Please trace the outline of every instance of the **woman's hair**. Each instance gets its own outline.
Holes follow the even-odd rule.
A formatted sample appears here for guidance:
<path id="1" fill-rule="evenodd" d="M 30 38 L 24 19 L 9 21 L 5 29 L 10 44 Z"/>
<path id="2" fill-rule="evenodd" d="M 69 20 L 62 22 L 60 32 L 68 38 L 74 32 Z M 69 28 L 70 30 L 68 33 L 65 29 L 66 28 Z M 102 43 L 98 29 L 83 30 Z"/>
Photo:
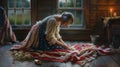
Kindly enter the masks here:
<path id="1" fill-rule="evenodd" d="M 62 18 L 64 22 L 66 22 L 71 19 L 73 24 L 74 20 L 74 17 L 72 13 L 68 12 L 63 12 L 61 18 Z"/>

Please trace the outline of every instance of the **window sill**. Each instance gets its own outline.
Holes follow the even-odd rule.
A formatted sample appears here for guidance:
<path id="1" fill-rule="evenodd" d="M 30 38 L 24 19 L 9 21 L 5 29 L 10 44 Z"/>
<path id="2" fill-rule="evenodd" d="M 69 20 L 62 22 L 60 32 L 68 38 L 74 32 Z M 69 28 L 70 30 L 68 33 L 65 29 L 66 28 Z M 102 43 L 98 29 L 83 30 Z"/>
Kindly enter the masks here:
<path id="1" fill-rule="evenodd" d="M 22 29 L 20 30 L 25 29 L 30 29 L 31 28 L 30 24 L 29 26 L 12 26 L 13 30 L 15 30 L 20 29 L 18 30 Z"/>
<path id="2" fill-rule="evenodd" d="M 73 31 L 87 31 L 91 29 L 85 28 L 61 28 L 61 30 L 66 30 L 71 31 L 75 30 Z"/>
<path id="3" fill-rule="evenodd" d="M 86 29 L 84 25 L 80 26 L 69 26 L 67 27 L 61 26 L 62 31 L 63 30 L 85 30 Z"/>

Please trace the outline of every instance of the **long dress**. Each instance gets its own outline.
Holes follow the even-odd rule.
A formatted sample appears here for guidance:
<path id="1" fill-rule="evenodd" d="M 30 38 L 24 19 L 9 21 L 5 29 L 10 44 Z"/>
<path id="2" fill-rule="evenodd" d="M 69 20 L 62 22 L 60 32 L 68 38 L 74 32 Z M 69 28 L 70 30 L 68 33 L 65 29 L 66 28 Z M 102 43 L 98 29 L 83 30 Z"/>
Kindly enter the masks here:
<path id="1" fill-rule="evenodd" d="M 12 32 L 12 28 L 9 22 L 9 20 L 7 16 L 6 15 L 4 8 L 0 7 L 0 44 L 2 44 L 3 45 L 8 43 L 9 42 L 16 42 L 16 37 L 13 31 Z"/>
<path id="2" fill-rule="evenodd" d="M 57 22 L 54 16 L 56 15 L 52 15 L 50 16 L 49 16 L 45 18 L 41 21 L 39 21 L 34 25 L 33 25 L 26 38 L 24 38 L 26 39 L 22 41 L 19 45 L 13 46 L 14 47 L 10 49 L 22 49 L 20 48 L 24 49 L 28 49 L 31 50 L 29 49 L 36 50 L 43 50 L 44 51 L 49 50 L 60 49 L 64 49 L 62 46 L 56 45 L 56 40 L 60 39 L 61 37 L 59 33 L 60 29 L 60 24 L 58 23 Z M 46 39 L 49 38 L 49 40 Z"/>

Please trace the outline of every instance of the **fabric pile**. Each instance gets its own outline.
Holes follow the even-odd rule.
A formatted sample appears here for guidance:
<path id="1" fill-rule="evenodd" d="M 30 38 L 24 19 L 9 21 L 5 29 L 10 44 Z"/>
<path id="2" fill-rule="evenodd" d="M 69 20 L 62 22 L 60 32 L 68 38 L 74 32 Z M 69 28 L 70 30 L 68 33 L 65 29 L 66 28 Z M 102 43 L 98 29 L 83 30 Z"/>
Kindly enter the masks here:
<path id="1" fill-rule="evenodd" d="M 14 46 L 12 49 L 11 49 L 13 57 L 17 60 L 19 61 L 23 60 L 22 61 L 34 60 L 33 61 L 37 59 L 37 60 L 41 61 L 45 60 L 43 61 L 59 62 L 69 62 L 69 61 L 73 63 L 77 63 L 78 64 L 83 65 L 95 59 L 99 56 L 104 55 L 110 55 L 115 53 L 111 51 L 111 48 L 106 48 L 108 47 L 103 48 L 96 46 L 90 43 L 80 43 L 76 44 L 70 47 L 75 50 L 69 50 L 57 49 L 50 51 L 38 51 L 40 50 L 36 51 L 33 51 L 29 49 L 15 50 L 21 46 L 19 45 Z"/>

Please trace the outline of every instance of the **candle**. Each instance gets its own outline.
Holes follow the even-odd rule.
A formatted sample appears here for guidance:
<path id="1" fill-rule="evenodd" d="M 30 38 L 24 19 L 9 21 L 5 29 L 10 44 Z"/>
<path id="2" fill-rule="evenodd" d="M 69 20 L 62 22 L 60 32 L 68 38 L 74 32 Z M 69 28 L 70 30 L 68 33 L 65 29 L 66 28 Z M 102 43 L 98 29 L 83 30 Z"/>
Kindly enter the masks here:
<path id="1" fill-rule="evenodd" d="M 110 15 L 112 18 L 113 9 L 114 8 L 110 8 Z"/>
<path id="2" fill-rule="evenodd" d="M 113 8 L 110 8 L 110 12 L 113 12 Z"/>

